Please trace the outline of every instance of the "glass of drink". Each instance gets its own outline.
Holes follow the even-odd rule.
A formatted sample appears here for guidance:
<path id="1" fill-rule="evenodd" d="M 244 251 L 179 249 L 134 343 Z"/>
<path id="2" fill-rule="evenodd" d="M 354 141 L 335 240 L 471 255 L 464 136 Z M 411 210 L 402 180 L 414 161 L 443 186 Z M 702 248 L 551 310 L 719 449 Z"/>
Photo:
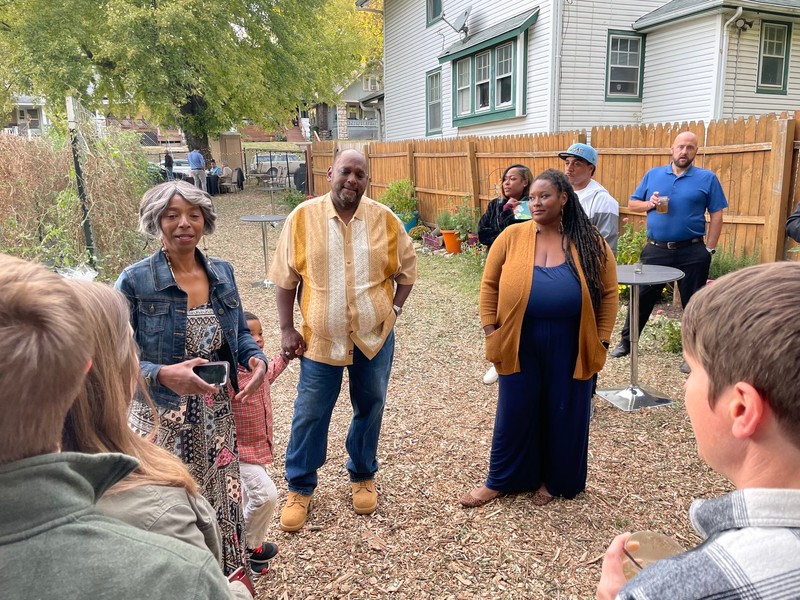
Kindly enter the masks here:
<path id="1" fill-rule="evenodd" d="M 684 552 L 684 548 L 670 537 L 654 531 L 640 531 L 632 534 L 624 546 L 624 551 L 626 558 L 623 563 L 623 569 L 626 579 L 630 580 L 641 570 L 659 560 Z"/>
<path id="2" fill-rule="evenodd" d="M 655 210 L 659 213 L 668 213 L 669 200 L 670 200 L 668 196 L 658 196 L 658 203 Z"/>

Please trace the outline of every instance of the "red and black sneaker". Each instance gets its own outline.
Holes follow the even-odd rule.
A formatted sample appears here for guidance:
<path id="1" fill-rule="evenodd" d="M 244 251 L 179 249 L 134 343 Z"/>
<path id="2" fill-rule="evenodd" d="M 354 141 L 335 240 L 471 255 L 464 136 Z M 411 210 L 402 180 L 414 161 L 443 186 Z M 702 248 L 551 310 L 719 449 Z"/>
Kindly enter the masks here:
<path id="1" fill-rule="evenodd" d="M 255 576 L 259 576 L 265 574 L 268 569 L 268 562 L 278 554 L 278 548 L 277 544 L 264 542 L 258 547 L 254 549 L 246 549 L 249 557 L 251 573 Z"/>

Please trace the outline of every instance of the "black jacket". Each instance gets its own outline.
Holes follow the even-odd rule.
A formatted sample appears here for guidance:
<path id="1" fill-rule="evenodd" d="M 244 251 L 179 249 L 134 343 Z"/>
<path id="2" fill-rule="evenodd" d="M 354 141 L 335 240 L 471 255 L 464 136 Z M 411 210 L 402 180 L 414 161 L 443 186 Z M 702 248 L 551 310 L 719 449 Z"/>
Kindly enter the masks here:
<path id="1" fill-rule="evenodd" d="M 480 243 L 490 247 L 501 231 L 508 226 L 520 221 L 515 220 L 513 210 L 503 210 L 503 207 L 507 201 L 504 197 L 498 197 L 489 202 L 486 212 L 482 216 L 479 222 L 478 233 Z M 527 196 L 521 201 L 528 201 Z"/>

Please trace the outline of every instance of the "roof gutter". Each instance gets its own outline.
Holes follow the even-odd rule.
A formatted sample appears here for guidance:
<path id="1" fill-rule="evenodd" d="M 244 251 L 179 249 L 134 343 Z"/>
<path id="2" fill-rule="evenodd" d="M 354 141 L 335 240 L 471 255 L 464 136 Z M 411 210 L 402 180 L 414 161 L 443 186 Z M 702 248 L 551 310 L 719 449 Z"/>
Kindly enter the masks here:
<path id="1" fill-rule="evenodd" d="M 731 18 L 726 21 L 723 26 L 723 37 L 721 57 L 718 67 L 716 93 L 716 101 L 713 114 L 715 119 L 719 119 L 723 117 L 722 113 L 724 104 L 725 80 L 727 70 L 728 52 L 730 36 L 730 25 L 743 14 L 743 8 L 739 6 Z"/>

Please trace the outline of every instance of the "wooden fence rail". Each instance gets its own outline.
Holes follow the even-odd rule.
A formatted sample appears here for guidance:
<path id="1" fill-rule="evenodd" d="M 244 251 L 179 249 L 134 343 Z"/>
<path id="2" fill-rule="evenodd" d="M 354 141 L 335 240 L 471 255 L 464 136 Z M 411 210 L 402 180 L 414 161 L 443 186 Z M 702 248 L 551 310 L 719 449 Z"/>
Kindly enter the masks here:
<path id="1" fill-rule="evenodd" d="M 762 262 L 784 259 L 800 260 L 800 253 L 786 253 L 796 243 L 785 238 L 784 227 L 787 216 L 800 201 L 800 137 L 800 110 L 795 113 L 714 121 L 707 125 L 701 122 L 602 127 L 592 128 L 590 139 L 600 156 L 595 176 L 621 204 L 620 217 L 641 226 L 644 217 L 627 209 L 627 201 L 647 170 L 669 162 L 671 142 L 679 132 L 688 130 L 696 134 L 701 146 L 694 164 L 714 171 L 719 178 L 730 206 L 724 213 L 720 248 L 736 255 L 754 256 Z M 500 194 L 500 177 L 506 167 L 514 163 L 525 164 L 536 174 L 548 168 L 563 169 L 563 163 L 557 156 L 573 142 L 587 142 L 586 130 L 562 132 L 509 136 L 371 142 L 361 146 L 369 165 L 371 180 L 366 195 L 379 199 L 391 182 L 400 179 L 410 179 L 416 191 L 421 220 L 432 225 L 440 211 L 449 209 L 463 200 L 484 210 L 489 201 Z M 330 141 L 314 142 L 311 149 L 312 190 L 322 194 L 329 188 L 324 175 L 338 152 L 353 145 Z"/>

